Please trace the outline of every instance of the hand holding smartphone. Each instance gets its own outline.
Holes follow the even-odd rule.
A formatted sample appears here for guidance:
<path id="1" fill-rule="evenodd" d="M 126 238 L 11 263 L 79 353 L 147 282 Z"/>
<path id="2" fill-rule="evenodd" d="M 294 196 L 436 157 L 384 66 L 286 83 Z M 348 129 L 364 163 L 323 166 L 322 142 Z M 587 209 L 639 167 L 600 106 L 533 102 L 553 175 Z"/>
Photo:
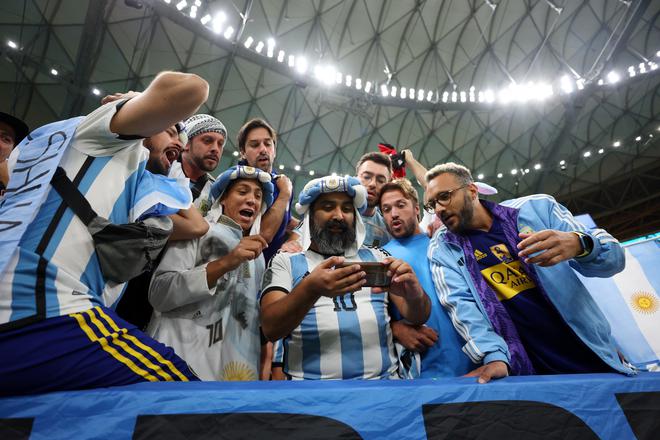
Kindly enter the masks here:
<path id="1" fill-rule="evenodd" d="M 355 265 L 356 264 L 360 265 L 362 271 L 366 272 L 366 280 L 365 287 L 388 287 L 391 283 L 391 277 L 387 277 L 387 266 L 378 262 L 346 262 L 335 267 L 337 268 L 341 268 Z"/>

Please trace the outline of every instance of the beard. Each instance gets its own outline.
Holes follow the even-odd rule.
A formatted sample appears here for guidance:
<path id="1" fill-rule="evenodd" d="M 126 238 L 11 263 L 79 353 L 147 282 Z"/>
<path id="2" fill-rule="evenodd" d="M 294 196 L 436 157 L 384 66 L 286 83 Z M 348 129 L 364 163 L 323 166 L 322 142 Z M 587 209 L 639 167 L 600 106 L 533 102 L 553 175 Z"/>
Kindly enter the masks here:
<path id="1" fill-rule="evenodd" d="M 388 226 L 388 230 L 393 237 L 400 238 L 406 238 L 410 237 L 416 233 L 417 228 L 418 224 L 415 218 L 411 218 L 406 221 L 402 221 L 402 224 L 400 232 L 398 235 L 395 235 Z"/>
<path id="2" fill-rule="evenodd" d="M 317 247 L 320 254 L 327 255 L 343 255 L 346 250 L 356 241 L 356 233 L 354 225 L 348 225 L 346 222 L 338 220 L 330 220 L 320 227 L 316 225 L 312 216 L 310 216 L 310 230 L 311 240 Z M 330 232 L 331 228 L 341 228 L 341 233 Z"/>
<path id="3" fill-rule="evenodd" d="M 464 194 L 463 206 L 457 215 L 458 219 L 456 226 L 452 228 L 445 222 L 445 218 L 441 219 L 447 228 L 452 232 L 457 234 L 461 234 L 470 229 L 474 214 L 474 208 L 469 194 Z"/>
<path id="4" fill-rule="evenodd" d="M 154 174 L 157 174 L 167 176 L 169 172 L 169 165 L 166 169 L 160 158 L 152 158 L 150 157 L 147 162 L 146 167 L 147 170 Z"/>

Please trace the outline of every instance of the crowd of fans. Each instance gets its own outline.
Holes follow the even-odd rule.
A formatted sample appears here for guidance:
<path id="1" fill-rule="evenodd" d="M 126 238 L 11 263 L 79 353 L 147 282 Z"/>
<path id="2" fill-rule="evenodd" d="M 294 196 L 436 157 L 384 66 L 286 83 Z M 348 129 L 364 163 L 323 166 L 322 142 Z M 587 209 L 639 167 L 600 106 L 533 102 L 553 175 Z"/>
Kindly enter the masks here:
<path id="1" fill-rule="evenodd" d="M 479 197 L 497 190 L 473 179 L 468 168 L 454 163 L 437 164 L 428 170 L 406 149 L 397 157 L 423 188 L 423 198 L 406 178 L 393 178 L 392 157 L 380 152 L 365 153 L 356 164 L 355 176 L 328 176 L 312 179 L 294 199 L 290 179 L 272 170 L 277 151 L 277 133 L 266 120 L 252 119 L 236 130 L 240 164 L 218 171 L 229 130 L 216 117 L 195 113 L 208 97 L 208 82 L 193 74 L 163 72 L 142 92 L 119 93 L 105 97 L 100 107 L 87 116 L 53 123 L 30 132 L 21 120 L 0 112 L 0 350 L 5 358 L 0 367 L 0 395 L 11 395 L 121 385 L 145 381 L 325 379 L 405 379 L 472 376 L 482 383 L 509 375 L 616 372 L 632 375 L 636 371 L 619 353 L 604 317 L 576 275 L 608 277 L 624 269 L 624 253 L 618 241 L 602 229 L 587 229 L 549 195 L 537 194 L 495 204 Z"/>

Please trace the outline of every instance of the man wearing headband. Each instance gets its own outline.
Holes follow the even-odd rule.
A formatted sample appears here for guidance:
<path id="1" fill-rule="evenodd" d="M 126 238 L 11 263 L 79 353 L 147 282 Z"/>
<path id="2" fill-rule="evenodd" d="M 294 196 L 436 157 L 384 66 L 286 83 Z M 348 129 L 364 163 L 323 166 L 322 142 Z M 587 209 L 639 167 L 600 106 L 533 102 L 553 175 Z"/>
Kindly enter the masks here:
<path id="1" fill-rule="evenodd" d="M 261 216 L 273 202 L 273 187 L 269 173 L 250 167 L 236 166 L 222 173 L 210 188 L 211 208 L 206 218 L 212 226 L 204 237 L 188 241 L 182 241 L 170 244 L 154 275 L 149 292 L 149 300 L 155 309 L 147 332 L 161 342 L 173 347 L 203 380 L 257 380 L 261 342 L 260 336 L 257 297 L 265 265 L 262 252 L 268 243 L 258 234 Z"/>
<path id="2" fill-rule="evenodd" d="M 618 371 L 627 374 L 634 374 L 632 367 L 619 357 L 608 323 L 574 271 L 586 276 L 609 277 L 623 270 L 625 262 L 623 251 L 618 241 L 602 229 L 589 229 L 575 220 L 572 214 L 550 196 L 539 194 L 506 201 L 498 204 L 478 199 L 479 189 L 467 168 L 451 162 L 433 167 L 427 174 L 427 209 L 433 209 L 446 227 L 436 232 L 428 250 L 434 282 L 442 304 L 450 314 L 455 328 L 465 341 L 463 351 L 480 367 L 469 373 L 481 383 L 508 375 L 593 373 Z"/>
<path id="3" fill-rule="evenodd" d="M 363 246 L 365 230 L 360 213 L 367 205 L 367 191 L 355 177 L 325 177 L 311 180 L 301 191 L 296 209 L 304 218 L 301 224 L 302 244 L 303 252 L 294 254 L 277 253 L 264 274 L 261 298 L 262 330 L 270 341 L 283 339 L 284 361 L 283 370 L 289 379 L 385 379 L 398 377 L 398 364 L 389 324 L 388 305 L 391 300 L 404 317 L 413 324 L 425 323 L 429 313 L 430 304 L 410 265 L 390 257 L 379 249 Z M 391 283 L 385 288 L 365 288 L 366 274 L 359 262 L 380 262 L 391 277 Z"/>
<path id="4" fill-rule="evenodd" d="M 255 118 L 245 123 L 240 129 L 237 136 L 237 143 L 241 157 L 240 164 L 258 168 L 272 176 L 275 187 L 275 200 L 273 204 L 265 214 L 262 224 L 261 235 L 269 242 L 269 246 L 264 252 L 264 257 L 268 263 L 284 242 L 288 233 L 298 224 L 296 219 L 291 216 L 290 208 L 292 203 L 292 184 L 288 177 L 273 171 L 273 166 L 276 155 L 277 133 L 264 119 Z"/>
<path id="5" fill-rule="evenodd" d="M 187 136 L 187 142 L 184 146 L 179 162 L 174 163 L 169 173 L 169 177 L 186 177 L 190 179 L 190 187 L 195 205 L 201 212 L 205 216 L 209 209 L 208 200 L 209 191 L 214 179 L 209 173 L 213 172 L 219 165 L 227 135 L 227 131 L 224 125 L 215 117 L 205 114 L 197 114 L 186 120 L 184 124 Z"/>
<path id="6" fill-rule="evenodd" d="M 454 328 L 448 315 L 439 302 L 432 279 L 427 254 L 430 238 L 421 229 L 418 222 L 420 212 L 417 191 L 407 179 L 401 178 L 385 184 L 381 190 L 379 206 L 388 230 L 392 238 L 383 248 L 394 257 L 402 259 L 411 265 L 424 290 L 429 296 L 431 304 L 431 312 L 426 324 L 414 326 L 406 324 L 398 315 L 398 311 L 392 306 L 393 318 L 391 324 L 394 339 L 410 351 L 421 353 L 420 378 L 447 377 L 462 376 L 473 369 L 474 365 L 461 350 L 463 344 L 462 340 Z"/>

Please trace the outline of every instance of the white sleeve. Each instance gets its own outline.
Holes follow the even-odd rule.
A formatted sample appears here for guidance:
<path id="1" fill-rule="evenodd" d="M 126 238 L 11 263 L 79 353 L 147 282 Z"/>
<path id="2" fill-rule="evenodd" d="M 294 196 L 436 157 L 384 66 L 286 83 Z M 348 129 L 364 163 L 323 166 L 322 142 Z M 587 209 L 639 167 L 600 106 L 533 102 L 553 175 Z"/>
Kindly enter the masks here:
<path id="1" fill-rule="evenodd" d="M 86 116 L 77 128 L 72 144 L 71 142 L 72 147 L 85 154 L 96 157 L 114 155 L 127 148 L 141 148 L 143 138 L 134 136 L 126 136 L 122 134 L 113 133 L 110 128 L 110 124 L 112 119 L 117 112 L 126 101 L 123 101 L 117 101 L 106 104 L 98 108 Z"/>
<path id="2" fill-rule="evenodd" d="M 260 300 L 267 293 L 272 290 L 280 290 L 289 293 L 292 289 L 292 278 L 291 261 L 289 257 L 291 254 L 280 252 L 275 255 L 271 260 L 267 269 L 265 270 L 262 281 L 262 289 L 260 295 Z"/>
<path id="3" fill-rule="evenodd" d="M 207 285 L 206 270 L 208 262 L 195 267 L 197 251 L 200 239 L 179 241 L 170 243 L 161 262 L 155 271 L 149 289 L 149 301 L 156 311 L 166 312 L 182 306 L 200 301 L 208 298 L 215 293 L 215 286 L 210 290 Z"/>

